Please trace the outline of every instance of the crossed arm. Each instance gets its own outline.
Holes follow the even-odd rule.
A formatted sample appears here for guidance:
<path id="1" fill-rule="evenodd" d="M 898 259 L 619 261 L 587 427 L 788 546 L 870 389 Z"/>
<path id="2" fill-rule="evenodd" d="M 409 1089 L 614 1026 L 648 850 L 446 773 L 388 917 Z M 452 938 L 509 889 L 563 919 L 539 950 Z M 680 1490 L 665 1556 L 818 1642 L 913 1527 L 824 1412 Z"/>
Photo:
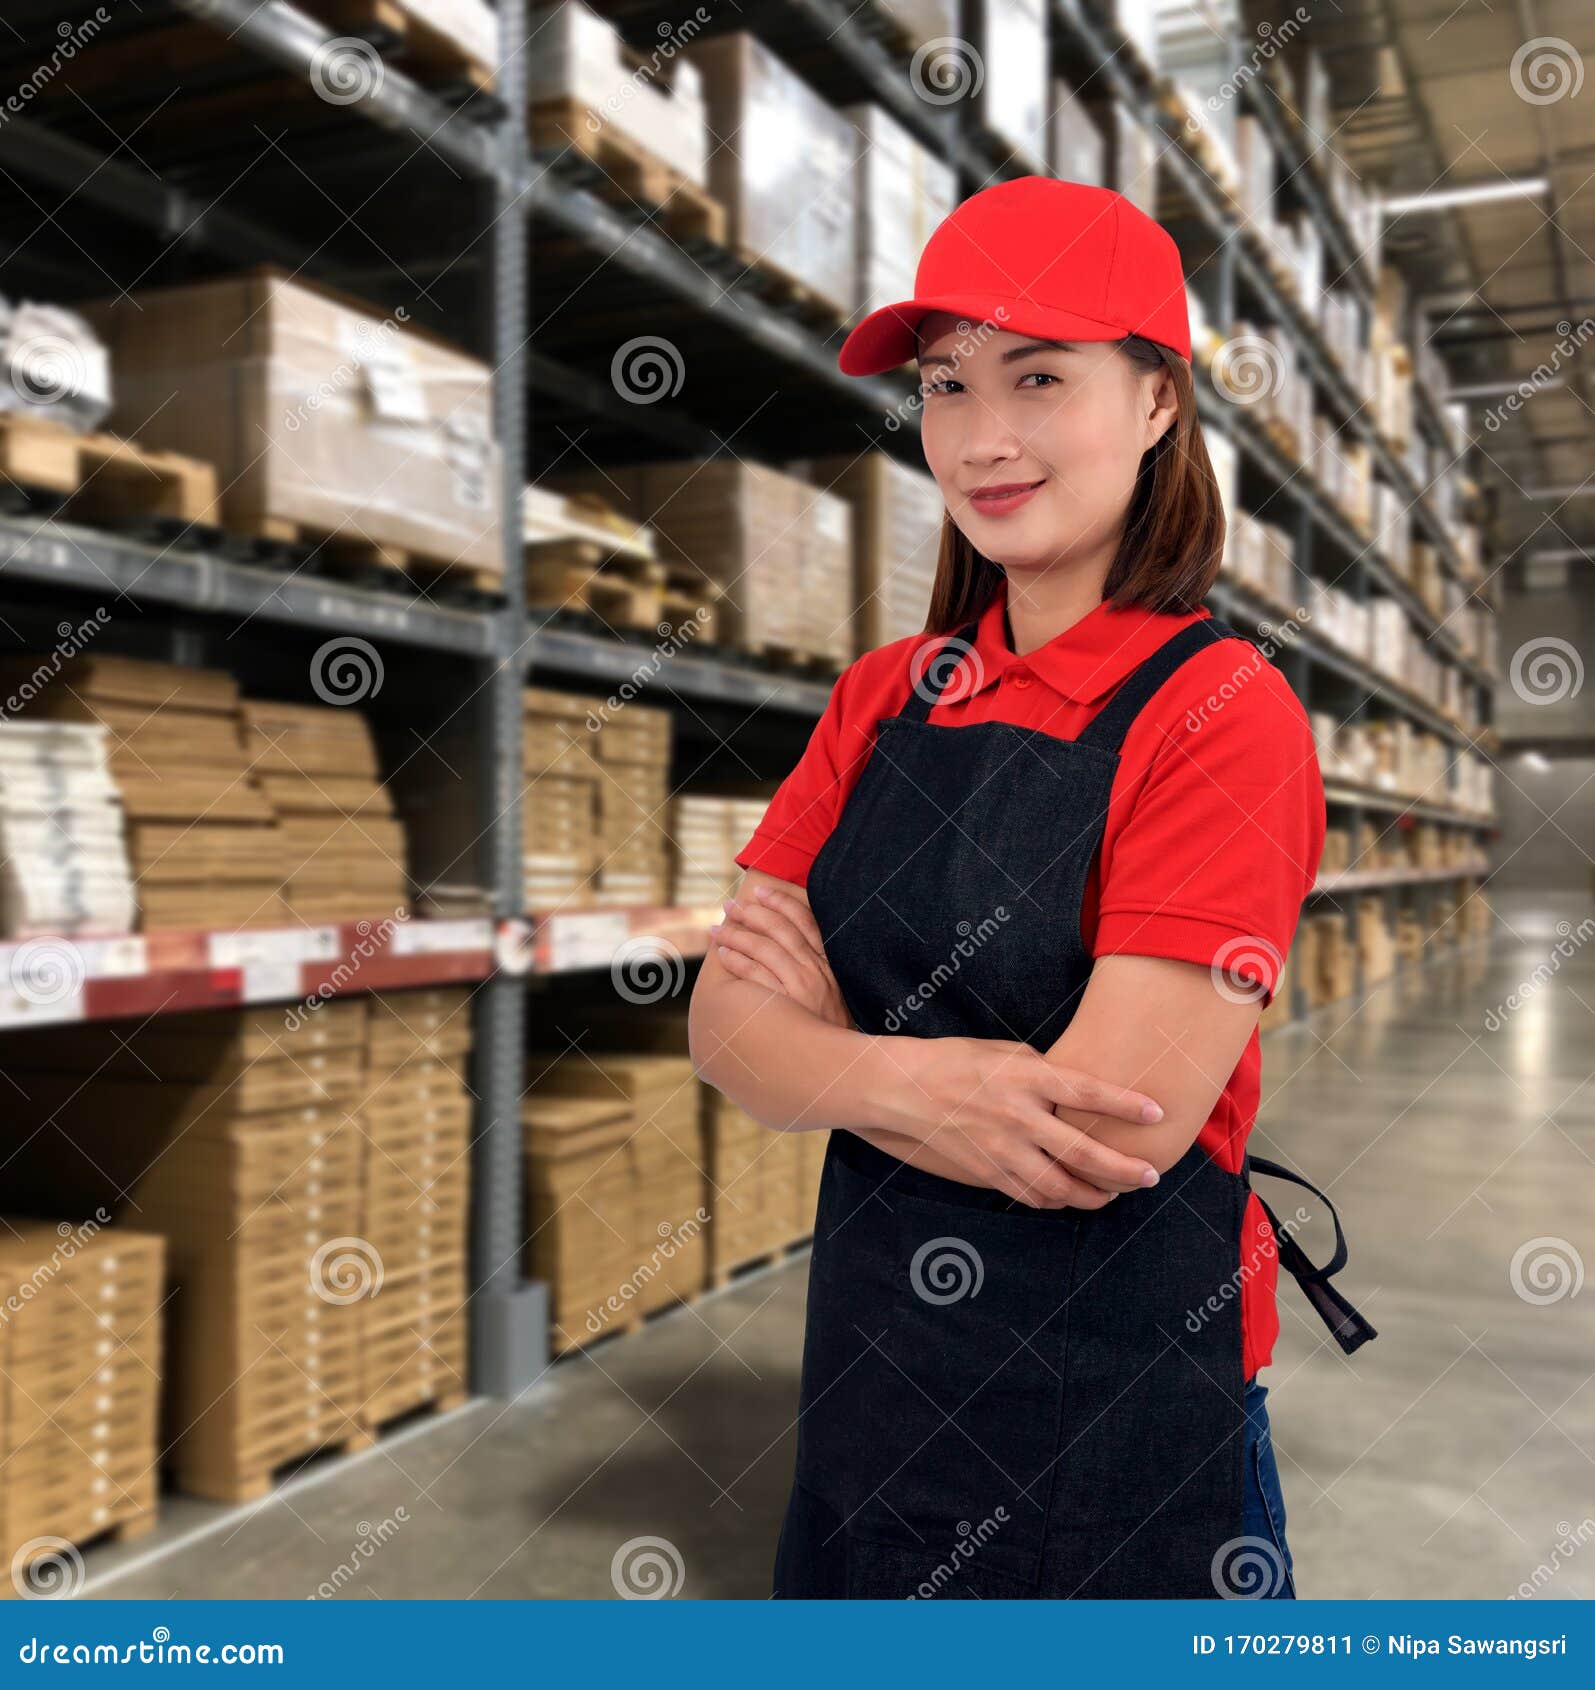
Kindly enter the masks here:
<path id="1" fill-rule="evenodd" d="M 1163 958 L 1117 955 L 1099 959 L 1069 1027 L 1045 1055 L 1017 1042 L 955 1038 L 927 1039 L 864 1034 L 854 1026 L 824 956 L 820 934 L 801 888 L 762 871 L 747 870 L 724 929 L 714 935 L 688 1010 L 691 1051 L 700 1075 L 768 1126 L 782 1131 L 846 1127 L 895 1155 L 946 1177 L 1001 1190 L 1036 1207 L 1099 1207 L 1175 1164 L 1195 1140 L 1251 1037 L 1262 1003 L 1256 989 L 1218 980 L 1206 966 Z"/>

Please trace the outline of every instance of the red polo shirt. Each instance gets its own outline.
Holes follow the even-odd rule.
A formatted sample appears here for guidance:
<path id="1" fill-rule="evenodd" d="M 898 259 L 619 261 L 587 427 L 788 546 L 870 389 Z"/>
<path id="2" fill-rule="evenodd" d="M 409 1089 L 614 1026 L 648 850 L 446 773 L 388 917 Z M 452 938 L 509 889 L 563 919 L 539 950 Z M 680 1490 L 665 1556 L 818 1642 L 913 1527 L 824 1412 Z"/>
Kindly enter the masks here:
<path id="1" fill-rule="evenodd" d="M 1324 789 L 1307 714 L 1280 671 L 1249 647 L 1225 641 L 1191 656 L 1146 704 L 1125 736 L 1101 843 L 1085 884 L 1081 929 L 1092 955 L 1135 954 L 1232 965 L 1271 997 L 1320 862 L 1326 823 Z M 927 719 L 938 726 L 1000 721 L 1075 739 L 1132 669 L 1175 633 L 1210 612 L 1174 615 L 1100 605 L 1044 645 L 1019 657 L 1007 645 L 1005 582 L 978 621 L 973 672 L 966 660 Z M 810 864 L 837 821 L 872 748 L 876 721 L 900 710 L 937 639 L 916 634 L 863 654 L 840 675 L 803 756 L 776 793 L 761 824 L 735 861 L 804 887 Z M 1236 1285 L 1219 1291 L 1241 1297 L 1245 1377 L 1269 1362 L 1277 1332 L 1277 1261 L 1267 1220 L 1255 1193 L 1249 1201 Z M 1237 1173 L 1260 1098 L 1260 1045 L 1255 1031 L 1197 1139 L 1224 1168 Z"/>

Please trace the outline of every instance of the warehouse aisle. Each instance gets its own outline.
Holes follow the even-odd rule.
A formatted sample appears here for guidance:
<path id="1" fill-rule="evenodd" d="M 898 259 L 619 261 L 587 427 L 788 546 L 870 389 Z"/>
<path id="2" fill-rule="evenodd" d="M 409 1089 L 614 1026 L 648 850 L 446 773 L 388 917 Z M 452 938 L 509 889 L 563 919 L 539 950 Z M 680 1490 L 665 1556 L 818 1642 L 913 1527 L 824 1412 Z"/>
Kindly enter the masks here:
<path id="1" fill-rule="evenodd" d="M 1582 1293 L 1595 1127 L 1587 1043 L 1595 986 L 1595 924 L 1587 898 L 1533 902 L 1500 896 L 1496 931 L 1414 979 L 1382 986 L 1358 1010 L 1336 1005 L 1265 1042 L 1266 1103 L 1255 1147 L 1327 1184 L 1349 1229 L 1353 1260 L 1341 1282 L 1382 1335 L 1352 1358 L 1341 1357 L 1287 1279 L 1277 1360 L 1266 1374 L 1301 1594 L 1325 1597 L 1587 1597 L 1595 1593 L 1595 1551 L 1581 1559 L 1577 1544 L 1595 1531 L 1595 1483 L 1569 1496 L 1565 1475 L 1595 1472 L 1595 1298 Z M 534 1394 L 515 1407 L 478 1403 L 318 1479 L 314 1472 L 246 1517 L 183 1503 L 155 1536 L 91 1558 L 89 1594 L 131 1598 L 339 1594 L 381 1598 L 611 1596 L 618 1551 L 636 1589 L 670 1566 L 637 1539 L 662 1540 L 679 1556 L 681 1596 L 762 1598 L 789 1474 L 806 1258 L 556 1367 Z M 1293 1211 L 1295 1188 L 1271 1182 L 1265 1193 L 1282 1219 Z M 1304 1236 L 1320 1260 L 1331 1241 L 1315 1219 Z"/>

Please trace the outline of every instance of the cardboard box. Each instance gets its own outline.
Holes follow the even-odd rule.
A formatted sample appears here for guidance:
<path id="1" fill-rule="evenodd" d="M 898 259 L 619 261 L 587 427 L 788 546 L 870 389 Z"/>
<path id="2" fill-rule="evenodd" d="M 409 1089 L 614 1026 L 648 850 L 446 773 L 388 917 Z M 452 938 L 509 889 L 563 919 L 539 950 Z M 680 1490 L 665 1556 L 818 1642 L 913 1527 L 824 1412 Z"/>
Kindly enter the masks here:
<path id="1" fill-rule="evenodd" d="M 111 348 L 118 387 L 112 425 L 136 431 L 143 444 L 196 456 L 215 465 L 222 490 L 218 520 L 241 533 L 365 544 L 441 565 L 501 574 L 503 562 L 500 455 L 492 436 L 491 373 L 485 365 L 433 336 L 365 304 L 265 270 L 231 278 L 155 289 L 84 308 Z"/>
<path id="2" fill-rule="evenodd" d="M 708 160 L 708 189 L 727 211 L 729 245 L 752 261 L 787 275 L 845 314 L 858 296 L 855 272 L 856 162 L 860 141 L 852 123 L 751 33 L 735 31 L 693 41 L 681 56 L 702 72 L 708 127 L 716 137 L 735 137 L 735 145 L 716 145 Z"/>

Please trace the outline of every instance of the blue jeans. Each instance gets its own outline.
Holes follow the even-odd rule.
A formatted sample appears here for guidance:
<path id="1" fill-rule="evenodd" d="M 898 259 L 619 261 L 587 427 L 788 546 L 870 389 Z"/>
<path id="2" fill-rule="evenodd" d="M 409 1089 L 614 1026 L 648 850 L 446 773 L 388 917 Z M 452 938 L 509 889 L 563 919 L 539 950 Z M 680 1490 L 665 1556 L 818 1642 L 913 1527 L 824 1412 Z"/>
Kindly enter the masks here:
<path id="1" fill-rule="evenodd" d="M 1295 1599 L 1292 1558 L 1285 1536 L 1286 1519 L 1284 1503 L 1265 1405 L 1268 1389 L 1254 1378 L 1246 1384 L 1245 1408 L 1247 1423 L 1244 1450 L 1243 1532 L 1251 1553 L 1228 1574 L 1236 1586 L 1235 1594 L 1265 1599 Z"/>

